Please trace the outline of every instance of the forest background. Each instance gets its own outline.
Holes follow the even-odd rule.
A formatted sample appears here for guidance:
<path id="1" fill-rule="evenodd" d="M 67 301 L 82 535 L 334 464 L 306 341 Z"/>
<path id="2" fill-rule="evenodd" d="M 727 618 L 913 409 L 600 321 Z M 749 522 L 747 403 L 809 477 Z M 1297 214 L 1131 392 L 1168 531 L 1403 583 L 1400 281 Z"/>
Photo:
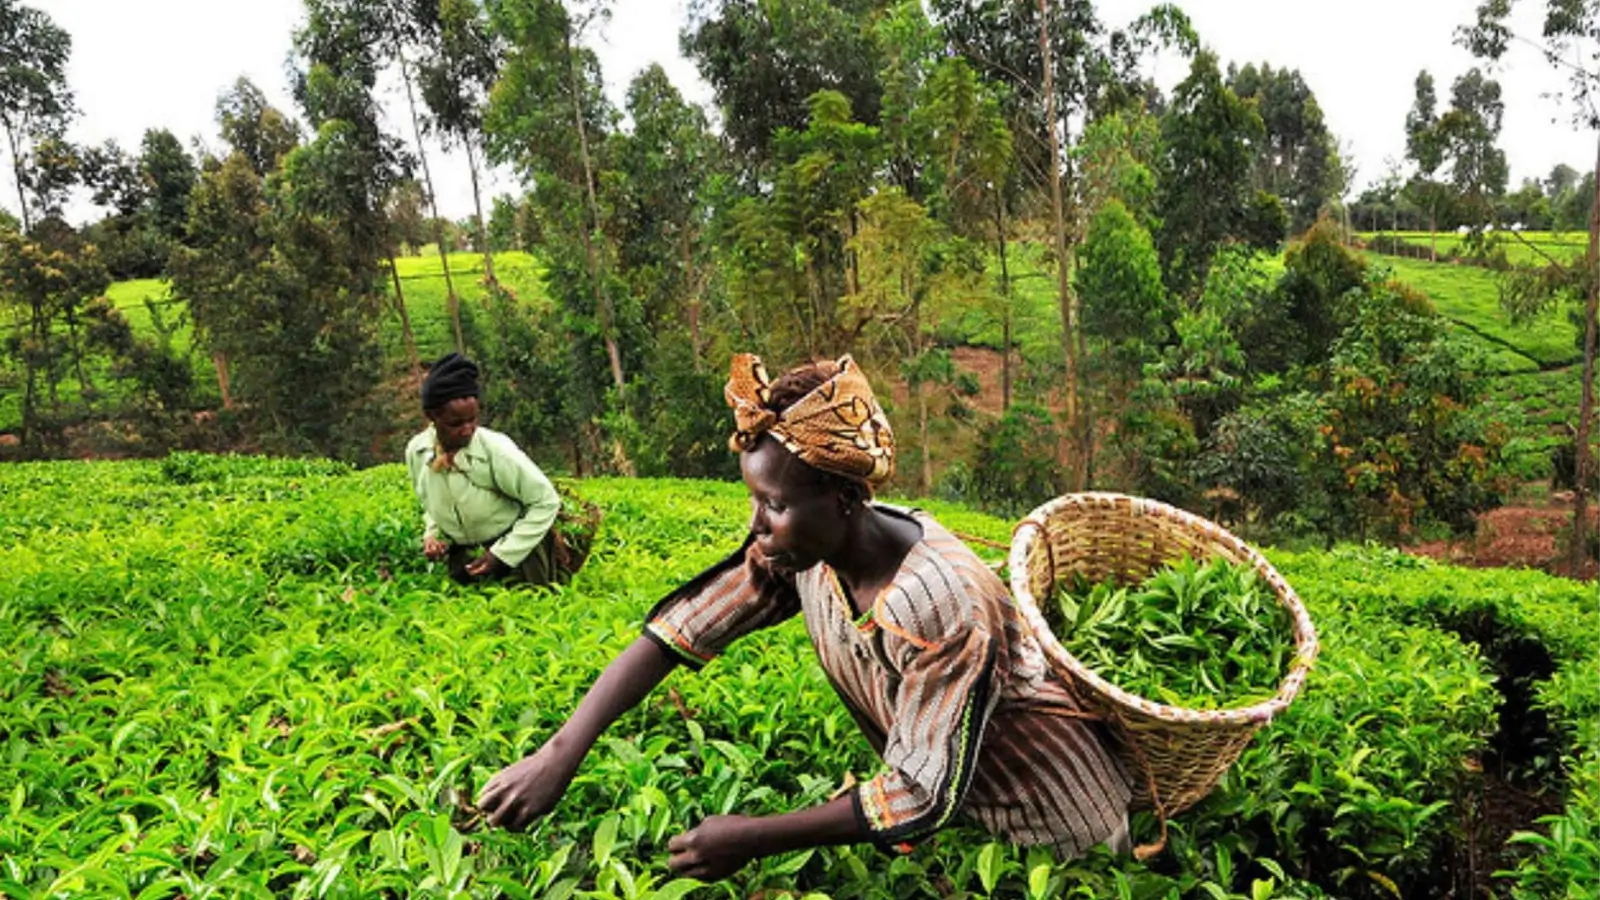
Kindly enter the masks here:
<path id="1" fill-rule="evenodd" d="M 1170 500 L 1272 541 L 1413 540 L 1471 533 L 1483 514 L 1508 501 L 1573 507 L 1561 554 L 1571 571 L 1596 554 L 1586 499 L 1593 489 L 1594 173 L 1563 165 L 1514 187 L 1499 139 L 1505 106 L 1495 64 L 1513 43 L 1534 44 L 1571 82 L 1573 127 L 1593 128 L 1594 23 L 1550 2 L 1539 34 L 1513 34 L 1506 2 L 1487 2 L 1457 36 L 1484 63 L 1444 85 L 1419 72 L 1404 123 L 1407 156 L 1361 189 L 1307 82 L 1291 64 L 1217 59 L 1178 6 L 1158 5 L 1123 28 L 1107 28 L 1090 2 L 707 2 L 693 4 L 681 45 L 714 93 L 716 114 L 685 100 L 659 66 L 643 69 L 614 107 L 589 38 L 608 23 L 608 5 L 547 0 L 306 0 L 291 62 L 294 110 L 277 109 L 246 79 L 221 91 L 215 141 L 187 143 L 155 122 L 137 149 L 72 143 L 71 36 L 40 9 L 0 0 L 0 116 L 18 216 L 0 218 L 0 452 L 10 457 L 157 456 L 179 448 L 328 456 L 365 465 L 391 459 L 418 425 L 414 388 L 428 360 L 459 349 L 484 362 L 487 417 L 555 473 L 736 478 L 721 390 L 730 354 L 752 349 L 776 369 L 812 357 L 854 354 L 878 382 L 902 446 L 896 493 L 958 500 L 1011 516 L 1067 489 L 1121 490 Z M 469 166 L 475 213 L 458 222 L 438 216 L 428 141 L 458 150 Z M 1156 53 L 1181 56 L 1189 74 L 1164 92 L 1145 73 Z M 377 86 L 398 76 L 409 104 L 402 122 L 383 115 Z M 488 166 L 515 172 L 520 191 L 489 199 L 478 187 Z M 78 227 L 63 212 L 86 195 L 100 214 Z"/>

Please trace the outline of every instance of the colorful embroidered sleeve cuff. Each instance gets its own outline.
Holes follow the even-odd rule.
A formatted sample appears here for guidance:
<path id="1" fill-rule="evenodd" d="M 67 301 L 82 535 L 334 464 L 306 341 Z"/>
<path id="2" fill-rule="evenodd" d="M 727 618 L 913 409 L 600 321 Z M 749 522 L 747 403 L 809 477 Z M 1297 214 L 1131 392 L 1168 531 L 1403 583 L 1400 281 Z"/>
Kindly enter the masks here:
<path id="1" fill-rule="evenodd" d="M 713 659 L 714 655 L 704 655 L 698 651 L 674 629 L 664 622 L 652 621 L 646 625 L 643 634 L 663 649 L 668 655 L 696 672 Z"/>

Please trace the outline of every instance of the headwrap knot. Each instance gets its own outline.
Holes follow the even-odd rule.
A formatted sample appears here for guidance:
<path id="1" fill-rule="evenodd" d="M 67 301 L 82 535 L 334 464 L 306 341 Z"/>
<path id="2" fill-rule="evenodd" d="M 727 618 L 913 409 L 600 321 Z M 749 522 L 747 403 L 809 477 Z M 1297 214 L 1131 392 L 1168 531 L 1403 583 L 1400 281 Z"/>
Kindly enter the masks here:
<path id="1" fill-rule="evenodd" d="M 754 448 L 762 434 L 770 434 L 786 448 L 812 467 L 876 487 L 892 477 L 894 448 L 892 432 L 867 380 L 849 354 L 838 359 L 836 374 L 780 413 L 766 407 L 771 395 L 771 381 L 760 358 L 752 354 L 739 354 L 734 357 L 724 397 L 734 412 L 736 430 L 730 438 L 730 449 L 743 452 Z"/>

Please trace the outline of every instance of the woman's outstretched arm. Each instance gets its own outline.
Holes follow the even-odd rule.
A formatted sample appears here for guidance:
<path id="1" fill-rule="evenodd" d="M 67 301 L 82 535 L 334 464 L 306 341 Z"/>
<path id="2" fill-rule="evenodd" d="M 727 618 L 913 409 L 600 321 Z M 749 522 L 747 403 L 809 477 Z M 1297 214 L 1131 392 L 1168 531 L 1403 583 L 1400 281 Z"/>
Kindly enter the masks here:
<path id="1" fill-rule="evenodd" d="M 625 712 L 633 708 L 674 669 L 677 661 L 650 638 L 638 638 L 610 663 L 586 694 L 570 718 L 539 750 L 494 775 L 485 786 L 478 803 L 492 825 L 519 831 L 552 810 L 560 800 L 590 748 L 607 727 Z"/>

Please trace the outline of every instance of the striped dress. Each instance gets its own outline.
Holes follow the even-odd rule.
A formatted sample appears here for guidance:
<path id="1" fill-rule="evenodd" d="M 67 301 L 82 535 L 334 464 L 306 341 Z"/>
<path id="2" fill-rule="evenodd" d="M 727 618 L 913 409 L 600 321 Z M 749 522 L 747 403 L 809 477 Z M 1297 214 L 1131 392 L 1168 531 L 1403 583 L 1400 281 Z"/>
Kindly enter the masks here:
<path id="1" fill-rule="evenodd" d="M 1019 845 L 1051 845 L 1061 854 L 1075 857 L 1101 841 L 1126 851 L 1130 792 L 1125 774 L 1106 747 L 1103 725 L 1077 717 L 1077 700 L 1048 669 L 1039 646 L 1022 621 L 1003 582 L 961 542 L 925 513 L 878 505 L 881 512 L 913 519 L 923 531 L 890 584 L 858 620 L 837 575 L 823 562 L 787 580 L 770 577 L 746 562 L 745 547 L 663 599 L 649 615 L 644 633 L 693 668 L 701 667 L 739 637 L 802 613 L 824 672 L 884 763 L 885 770 L 853 790 L 858 819 L 880 847 L 904 851 L 961 815 Z"/>

